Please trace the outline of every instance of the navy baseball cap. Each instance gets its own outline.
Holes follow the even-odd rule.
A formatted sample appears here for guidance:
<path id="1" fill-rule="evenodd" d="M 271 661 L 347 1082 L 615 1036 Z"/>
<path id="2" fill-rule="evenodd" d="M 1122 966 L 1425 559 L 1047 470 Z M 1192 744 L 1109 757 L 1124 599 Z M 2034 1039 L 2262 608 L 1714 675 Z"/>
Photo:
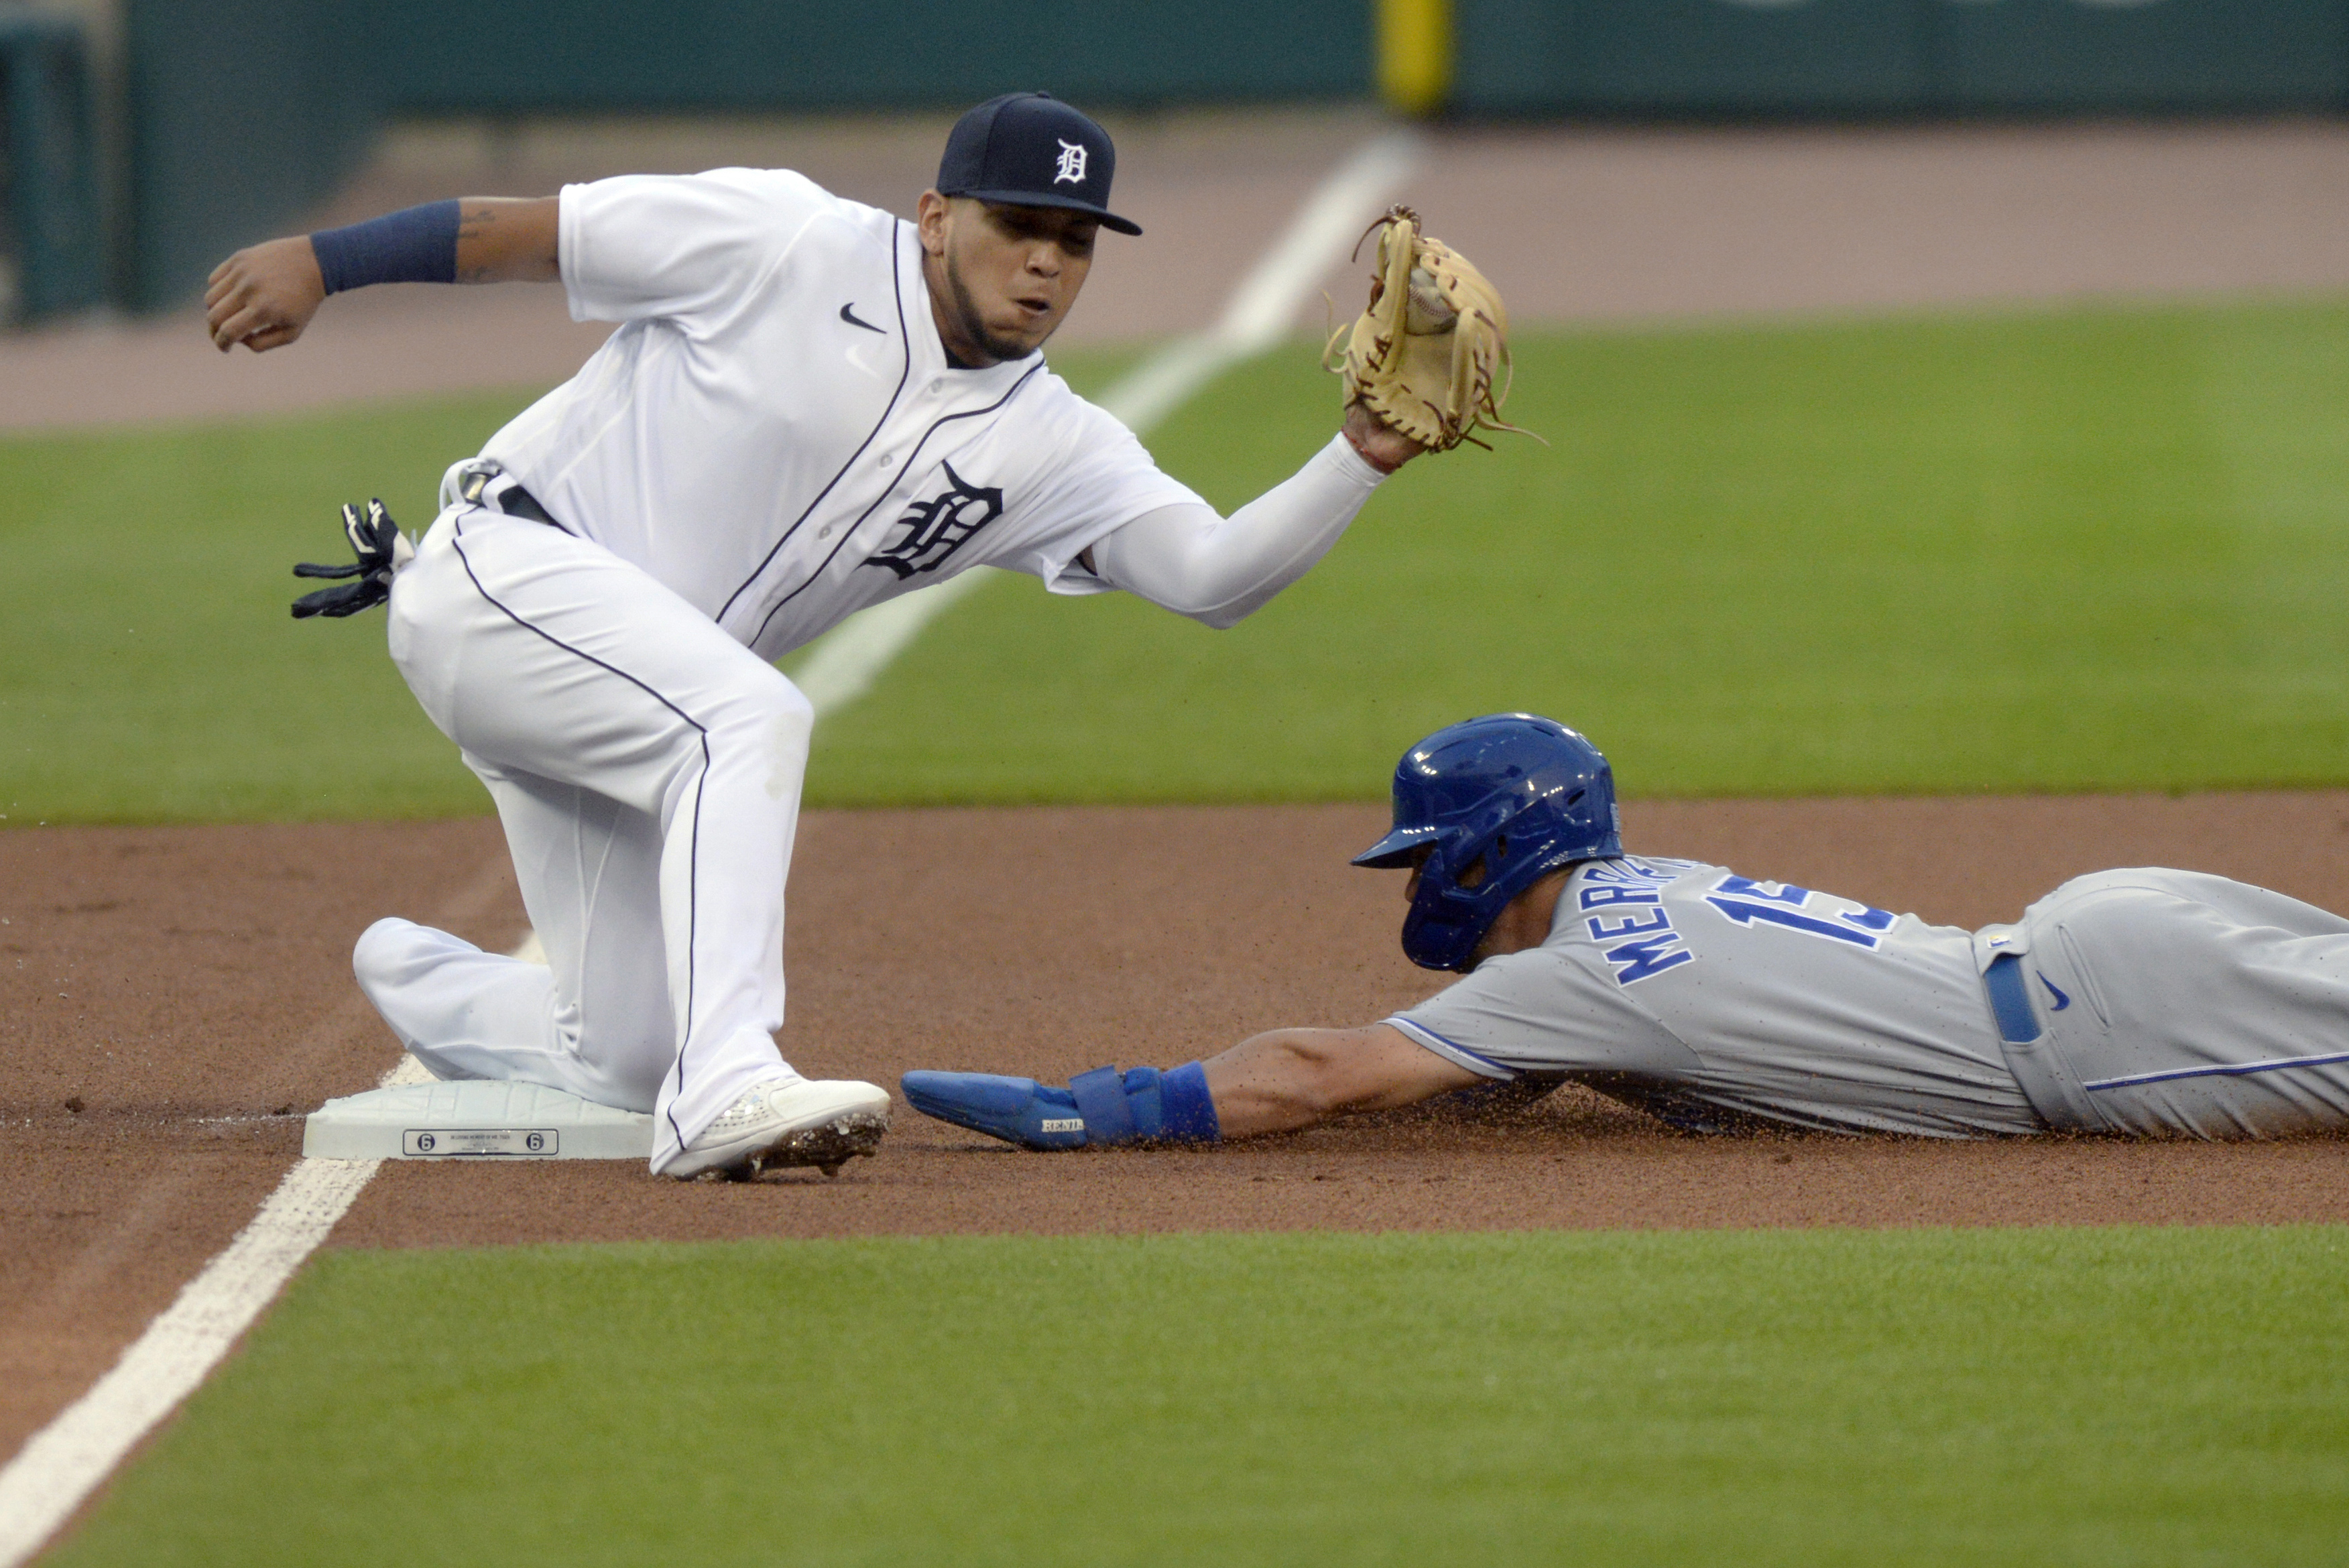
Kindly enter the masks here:
<path id="1" fill-rule="evenodd" d="M 1141 227 L 1106 209 L 1116 160 L 1110 136 L 1088 116 L 1042 92 L 1024 92 L 999 96 L 969 110 L 957 123 L 948 136 L 936 186 L 941 195 L 968 197 L 1000 204 L 1068 209 L 1097 217 L 1105 228 L 1137 236 Z"/>

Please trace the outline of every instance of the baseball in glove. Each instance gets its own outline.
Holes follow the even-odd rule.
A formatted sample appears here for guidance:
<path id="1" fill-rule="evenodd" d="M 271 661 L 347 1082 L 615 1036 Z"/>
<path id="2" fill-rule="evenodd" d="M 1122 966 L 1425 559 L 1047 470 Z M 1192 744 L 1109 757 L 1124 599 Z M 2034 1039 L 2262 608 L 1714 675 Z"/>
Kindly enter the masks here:
<path id="1" fill-rule="evenodd" d="M 1498 293 L 1472 263 L 1438 240 L 1423 236 L 1416 211 L 1397 204 L 1371 227 L 1380 232 L 1369 304 L 1355 322 L 1333 334 L 1325 348 L 1325 366 L 1343 377 L 1347 404 L 1362 403 L 1386 425 L 1432 450 L 1447 450 L 1466 440 L 1485 447 L 1475 435 L 1478 428 L 1527 433 L 1499 419 L 1509 363 L 1506 313 Z"/>

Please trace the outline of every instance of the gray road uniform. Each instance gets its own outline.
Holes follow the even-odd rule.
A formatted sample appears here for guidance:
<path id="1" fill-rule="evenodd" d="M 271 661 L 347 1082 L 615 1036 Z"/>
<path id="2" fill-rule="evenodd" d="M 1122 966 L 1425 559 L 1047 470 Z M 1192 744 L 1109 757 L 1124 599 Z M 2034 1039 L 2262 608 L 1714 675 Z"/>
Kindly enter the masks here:
<path id="1" fill-rule="evenodd" d="M 1543 946 L 1492 959 L 1433 999 L 1385 1020 L 1414 1041 L 1483 1078 L 1564 1075 L 1691 1130 L 1725 1130 L 1759 1122 L 1836 1130 L 1962 1137 L 2064 1130 L 2241 1139 L 2349 1126 L 2349 921 L 2285 896 L 2205 874 L 2155 869 L 2106 872 L 2074 880 L 2033 905 L 2020 923 L 1971 932 L 1691 861 L 1623 856 L 1576 867 Z"/>

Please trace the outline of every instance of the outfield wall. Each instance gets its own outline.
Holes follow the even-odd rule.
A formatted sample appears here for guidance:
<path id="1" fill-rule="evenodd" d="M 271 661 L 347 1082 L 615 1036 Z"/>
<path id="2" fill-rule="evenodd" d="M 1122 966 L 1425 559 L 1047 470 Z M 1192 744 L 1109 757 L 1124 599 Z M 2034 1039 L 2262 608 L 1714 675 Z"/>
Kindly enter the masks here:
<path id="1" fill-rule="evenodd" d="M 1452 108 L 1474 114 L 1630 116 L 1829 116 L 2335 110 L 2349 101 L 2349 6 L 2337 0 L 1457 0 Z"/>
<path id="2" fill-rule="evenodd" d="M 358 25 L 367 57 L 385 73 L 379 90 L 388 108 L 420 113 L 564 112 L 587 106 L 606 109 L 872 109 L 967 105 L 1006 91 L 1043 87 L 1079 102 L 1122 105 L 1361 97 L 1370 76 L 1369 10 L 1358 0 L 1154 0 L 1153 4 L 1106 7 L 1085 0 L 870 0 L 853 5 L 682 0 L 660 7 L 658 26 L 649 26 L 643 0 L 506 0 L 491 10 L 464 0 L 409 0 L 363 9 Z"/>
<path id="3" fill-rule="evenodd" d="M 122 282 L 128 304 L 149 309 L 176 304 L 199 292 L 211 268 L 235 247 L 267 236 L 322 198 L 365 157 L 385 108 L 350 21 L 359 5 L 276 0 L 126 0 L 125 86 L 129 114 L 127 199 L 129 239 Z"/>
<path id="4" fill-rule="evenodd" d="M 184 300 L 222 254 L 285 223 L 355 166 L 380 119 L 396 114 L 513 116 L 583 112 L 831 111 L 961 106 L 1009 90 L 1044 87 L 1087 105 L 1126 109 L 1189 103 L 1362 98 L 1371 91 L 1370 9 L 1360 0 L 1163 0 L 1148 5 L 1104 7 L 1071 0 L 867 0 L 856 5 L 700 0 L 506 0 L 492 8 L 459 0 L 126 0 L 132 132 L 130 304 L 154 309 Z"/>

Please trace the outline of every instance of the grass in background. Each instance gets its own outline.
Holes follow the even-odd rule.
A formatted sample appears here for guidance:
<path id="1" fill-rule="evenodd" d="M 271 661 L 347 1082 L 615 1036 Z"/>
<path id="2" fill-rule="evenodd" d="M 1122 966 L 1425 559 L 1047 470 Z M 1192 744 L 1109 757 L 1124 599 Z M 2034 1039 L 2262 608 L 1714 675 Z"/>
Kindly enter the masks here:
<path id="1" fill-rule="evenodd" d="M 2349 1242 L 2342 1226 L 2246 1229 L 993 1238 L 326 1255 L 50 1562 L 70 1563 L 2145 1563 L 2338 1561 L 2349 1529 L 2349 1376 L 2337 1351 Z"/>
<path id="2" fill-rule="evenodd" d="M 934 628 L 865 703 L 822 733 L 810 786 L 818 801 L 1376 798 L 1402 745 L 1435 726 L 1480 712 L 1530 707 L 1586 728 L 1632 795 L 2121 789 L 2339 784 L 2349 769 L 2349 306 L 2305 304 L 2024 314 L 1527 337 L 1508 414 L 1548 438 L 1423 460 L 1382 490 L 1342 544 L 1307 579 L 1236 631 L 1216 634 L 1123 597 L 1052 604 L 1028 581 L 994 586 Z M 1294 347 L 1232 374 L 1152 438 L 1163 463 L 1227 508 L 1282 478 L 1333 424 L 1335 388 Z"/>
<path id="3" fill-rule="evenodd" d="M 431 521 L 440 474 L 537 395 L 520 391 L 367 407 L 307 417 L 79 434 L 0 437 L 0 827 L 40 822 L 327 819 L 476 814 L 491 810 L 486 793 L 419 709 L 387 655 L 381 612 L 342 622 L 292 620 L 290 599 L 319 584 L 291 576 L 294 561 L 346 562 L 336 508 L 377 494 L 412 532 Z M 1100 379 L 1131 355 L 1069 356 L 1071 377 Z"/>
<path id="4" fill-rule="evenodd" d="M 1027 579 L 993 585 L 936 624 L 865 702 L 822 728 L 809 786 L 813 802 L 1376 798 L 1402 745 L 1441 722 L 1505 707 L 1544 709 L 1592 733 L 1631 795 L 2333 785 L 2349 778 L 2349 304 L 2321 303 L 1930 317 L 1526 336 L 1510 415 L 1548 437 L 1414 464 L 1311 576 L 1236 631 L 1216 634 L 1123 596 L 1051 601 Z M 381 622 L 292 623 L 290 562 L 337 556 L 332 506 L 376 490 L 420 527 L 440 472 L 520 404 L 509 396 L 240 426 L 0 442 L 0 812 L 57 821 L 470 813 L 487 803 L 383 656 Z M 1152 438 L 1164 464 L 1227 508 L 1284 477 L 1334 426 L 1336 389 L 1301 345 L 1228 375 Z M 1058 356 L 1072 380 L 1098 387 L 1112 360 Z"/>
<path id="5" fill-rule="evenodd" d="M 512 394 L 368 407 L 320 416 L 175 428 L 0 438 L 0 808 L 13 827 L 37 821 L 248 820 L 467 814 L 488 810 L 488 797 L 416 704 L 387 656 L 381 612 L 345 622 L 294 622 L 286 606 L 297 593 L 320 585 L 290 575 L 295 561 L 348 562 L 336 508 L 377 494 L 413 531 L 432 519 L 440 474 L 529 400 Z"/>

